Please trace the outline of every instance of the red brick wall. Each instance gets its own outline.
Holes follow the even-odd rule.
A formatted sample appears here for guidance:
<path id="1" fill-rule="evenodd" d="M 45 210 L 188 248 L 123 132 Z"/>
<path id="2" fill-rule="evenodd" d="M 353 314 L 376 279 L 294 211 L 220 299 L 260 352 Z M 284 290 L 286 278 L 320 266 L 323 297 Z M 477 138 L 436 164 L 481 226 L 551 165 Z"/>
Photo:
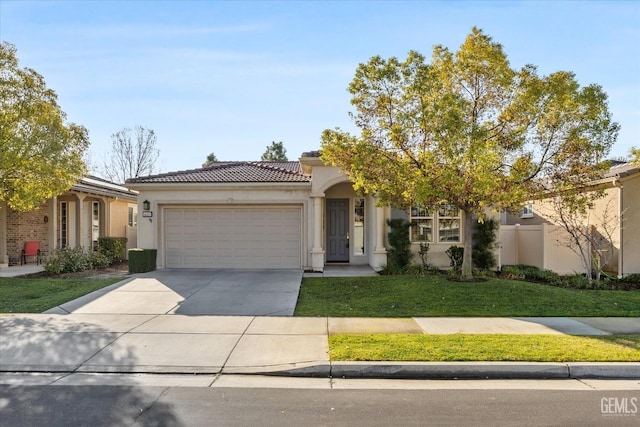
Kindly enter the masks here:
<path id="1" fill-rule="evenodd" d="M 45 223 L 44 217 L 49 215 L 49 205 L 50 201 L 48 201 L 37 209 L 27 212 L 19 212 L 9 209 L 7 211 L 7 250 L 10 265 L 19 265 L 21 254 L 25 241 L 40 241 L 40 250 L 46 253 L 50 251 L 48 239 L 48 233 L 50 222 Z"/>

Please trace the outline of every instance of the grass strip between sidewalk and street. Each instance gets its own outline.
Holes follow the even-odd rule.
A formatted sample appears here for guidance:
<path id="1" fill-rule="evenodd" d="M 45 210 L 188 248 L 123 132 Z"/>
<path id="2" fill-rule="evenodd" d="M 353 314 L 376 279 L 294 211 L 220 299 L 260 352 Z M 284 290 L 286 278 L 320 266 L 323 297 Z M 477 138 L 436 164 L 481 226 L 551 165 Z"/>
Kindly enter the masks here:
<path id="1" fill-rule="evenodd" d="M 87 278 L 69 279 L 35 278 L 0 278 L 0 313 L 40 313 L 47 310 L 122 280 L 121 278 L 111 278 L 91 279 Z"/>
<path id="2" fill-rule="evenodd" d="M 332 361 L 432 361 L 436 362 L 449 361 L 519 361 L 542 362 L 640 362 L 640 335 L 580 336 L 556 335 L 463 334 L 441 335 L 399 334 L 337 334 L 329 336 L 330 357 Z"/>
<path id="3" fill-rule="evenodd" d="M 518 316 L 525 317 L 545 316 L 566 317 L 640 317 L 640 291 L 584 290 L 560 288 L 548 285 L 494 278 L 481 282 L 451 282 L 443 274 L 422 276 L 380 276 L 360 277 L 304 278 L 300 291 L 295 316 L 362 317 L 443 317 L 447 316 L 510 317 Z"/>

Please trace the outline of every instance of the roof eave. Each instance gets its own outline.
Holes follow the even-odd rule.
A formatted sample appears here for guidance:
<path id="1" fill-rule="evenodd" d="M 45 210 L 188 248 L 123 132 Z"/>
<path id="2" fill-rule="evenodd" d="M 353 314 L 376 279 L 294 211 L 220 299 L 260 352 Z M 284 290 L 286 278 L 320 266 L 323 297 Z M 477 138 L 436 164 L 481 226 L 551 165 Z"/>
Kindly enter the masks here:
<path id="1" fill-rule="evenodd" d="M 128 188 L 139 191 L 158 190 L 190 190 L 235 189 L 277 189 L 282 190 L 311 188 L 311 181 L 303 182 L 222 182 L 218 183 L 202 182 L 174 182 L 140 183 L 127 183 Z"/>

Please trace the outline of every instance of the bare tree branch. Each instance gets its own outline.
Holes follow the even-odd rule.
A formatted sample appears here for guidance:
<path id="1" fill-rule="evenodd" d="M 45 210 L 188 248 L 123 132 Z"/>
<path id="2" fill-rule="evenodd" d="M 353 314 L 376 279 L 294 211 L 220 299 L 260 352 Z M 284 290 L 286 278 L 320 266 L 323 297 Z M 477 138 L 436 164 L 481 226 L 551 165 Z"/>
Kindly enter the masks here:
<path id="1" fill-rule="evenodd" d="M 120 183 L 124 183 L 127 179 L 152 174 L 154 171 L 154 167 L 159 155 L 159 150 L 156 148 L 157 138 L 153 130 L 144 128 L 143 126 L 136 126 L 133 131 L 131 128 L 124 128 L 112 135 L 112 149 L 110 154 L 104 161 L 102 172 L 106 178 L 113 182 Z M 134 132 L 135 140 L 131 139 Z"/>

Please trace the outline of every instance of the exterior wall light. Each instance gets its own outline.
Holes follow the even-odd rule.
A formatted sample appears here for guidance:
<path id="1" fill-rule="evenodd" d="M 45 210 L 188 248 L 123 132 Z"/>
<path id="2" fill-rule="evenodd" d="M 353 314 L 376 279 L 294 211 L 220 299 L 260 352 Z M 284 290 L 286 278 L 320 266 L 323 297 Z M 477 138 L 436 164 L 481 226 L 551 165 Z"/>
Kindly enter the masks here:
<path id="1" fill-rule="evenodd" d="M 147 200 L 146 199 L 143 203 L 143 210 L 150 210 L 150 202 Z"/>

